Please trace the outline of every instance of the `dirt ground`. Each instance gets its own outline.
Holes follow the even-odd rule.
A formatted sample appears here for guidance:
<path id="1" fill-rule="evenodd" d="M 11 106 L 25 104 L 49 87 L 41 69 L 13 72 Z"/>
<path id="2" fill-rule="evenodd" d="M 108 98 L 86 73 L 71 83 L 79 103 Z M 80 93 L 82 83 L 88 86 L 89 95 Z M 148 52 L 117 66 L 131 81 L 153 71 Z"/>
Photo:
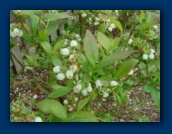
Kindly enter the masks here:
<path id="1" fill-rule="evenodd" d="M 117 101 L 112 99 L 107 99 L 102 101 L 98 100 L 98 99 L 92 102 L 91 105 L 92 110 L 95 111 L 102 113 L 110 113 L 114 118 L 114 122 L 160 122 L 160 110 L 156 109 L 155 110 L 155 105 L 151 98 L 150 94 L 148 93 L 143 92 L 143 87 L 137 87 L 137 88 L 130 90 L 129 94 L 127 95 L 128 101 L 123 103 L 122 106 L 115 102 Z M 28 80 L 32 77 L 26 74 L 21 74 L 23 75 L 18 75 L 16 78 L 16 85 L 14 81 L 14 84 L 12 84 L 16 86 L 11 87 L 10 96 L 10 102 L 14 101 L 15 100 L 20 96 L 24 94 L 31 97 L 32 99 L 36 93 L 37 97 L 36 102 L 38 102 L 43 99 L 44 99 L 48 96 L 45 94 L 37 87 L 39 85 L 32 85 L 32 82 L 28 83 L 20 84 L 23 80 Z M 40 79 L 43 78 L 43 75 L 37 75 L 36 77 Z M 34 107 L 33 106 L 33 111 L 37 111 L 38 109 Z M 43 72 L 41 73 L 45 73 L 47 72 Z M 63 100 L 60 101 L 63 102 Z"/>

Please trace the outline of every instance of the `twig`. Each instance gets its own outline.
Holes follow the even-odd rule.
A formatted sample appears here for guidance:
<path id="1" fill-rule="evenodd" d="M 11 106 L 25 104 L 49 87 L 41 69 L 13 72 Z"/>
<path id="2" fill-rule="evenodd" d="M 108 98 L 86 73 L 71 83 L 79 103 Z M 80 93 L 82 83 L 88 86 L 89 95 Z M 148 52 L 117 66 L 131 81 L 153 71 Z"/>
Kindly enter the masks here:
<path id="1" fill-rule="evenodd" d="M 128 46 L 128 42 L 132 34 L 134 27 L 133 25 L 130 30 L 130 34 L 127 39 L 126 44 L 124 47 L 123 51 L 125 51 L 126 47 Z"/>

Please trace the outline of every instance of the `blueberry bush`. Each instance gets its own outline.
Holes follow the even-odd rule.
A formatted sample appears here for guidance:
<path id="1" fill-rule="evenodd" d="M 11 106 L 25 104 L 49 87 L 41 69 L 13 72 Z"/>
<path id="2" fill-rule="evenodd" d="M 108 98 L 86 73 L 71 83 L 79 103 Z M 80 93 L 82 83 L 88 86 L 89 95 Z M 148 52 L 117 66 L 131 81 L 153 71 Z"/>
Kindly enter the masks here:
<path id="1" fill-rule="evenodd" d="M 24 65 L 22 65 L 23 70 L 20 74 L 10 73 L 10 82 L 11 86 L 10 91 L 10 118 L 12 122 L 142 122 L 159 122 L 160 110 L 160 12 L 156 10 L 75 10 L 70 14 L 65 10 L 12 10 L 16 17 L 16 22 L 10 25 L 10 49 L 17 45 L 25 49 L 26 55 L 22 58 Z M 53 40 L 49 38 L 52 33 L 58 30 L 62 26 L 64 27 L 63 31 Z M 36 47 L 36 54 L 30 54 L 28 51 L 28 46 Z M 22 44 L 15 43 L 17 38 L 22 39 Z M 68 20 L 71 20 L 71 25 L 68 24 Z M 157 118 L 150 118 L 155 115 Z M 62 20 L 62 23 L 57 23 Z"/>

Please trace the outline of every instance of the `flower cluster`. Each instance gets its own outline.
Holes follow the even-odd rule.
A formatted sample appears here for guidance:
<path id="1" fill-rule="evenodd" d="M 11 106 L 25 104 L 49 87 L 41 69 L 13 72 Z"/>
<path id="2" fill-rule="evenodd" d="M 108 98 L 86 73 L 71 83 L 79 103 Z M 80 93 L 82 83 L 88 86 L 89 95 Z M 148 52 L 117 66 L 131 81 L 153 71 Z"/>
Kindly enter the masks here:
<path id="1" fill-rule="evenodd" d="M 66 77 L 64 73 L 60 73 L 61 71 L 61 67 L 60 66 L 56 66 L 53 68 L 53 72 L 56 73 L 58 73 L 56 77 L 58 80 L 64 80 L 65 77 L 69 79 L 72 79 L 73 77 L 74 72 L 77 70 L 77 66 L 75 65 L 71 65 L 70 68 L 71 69 L 66 71 Z"/>
<path id="2" fill-rule="evenodd" d="M 10 30 L 10 36 L 13 38 L 18 37 L 16 36 L 21 37 L 23 36 L 23 33 L 21 29 L 15 28 L 12 30 Z"/>
<path id="3" fill-rule="evenodd" d="M 109 31 L 112 32 L 112 30 L 116 28 L 115 24 L 110 24 L 110 26 L 108 28 Z"/>
<path id="4" fill-rule="evenodd" d="M 87 14 L 85 12 L 81 15 L 83 18 L 87 16 Z"/>
<path id="5" fill-rule="evenodd" d="M 148 54 L 144 54 L 143 53 L 142 58 L 145 60 L 149 59 L 147 58 L 154 59 L 154 55 L 155 51 L 154 49 L 150 49 L 150 53 Z"/>

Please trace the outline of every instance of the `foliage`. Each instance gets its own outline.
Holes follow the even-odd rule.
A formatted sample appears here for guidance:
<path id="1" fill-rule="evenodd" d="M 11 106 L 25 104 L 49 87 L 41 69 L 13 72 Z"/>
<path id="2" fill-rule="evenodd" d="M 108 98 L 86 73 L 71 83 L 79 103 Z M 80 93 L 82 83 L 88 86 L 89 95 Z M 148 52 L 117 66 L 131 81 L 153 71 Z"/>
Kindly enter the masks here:
<path id="1" fill-rule="evenodd" d="M 39 68 L 48 71 L 46 82 L 45 81 L 41 83 L 35 79 L 43 91 L 47 94 L 47 98 L 38 102 L 36 106 L 40 109 L 38 112 L 43 119 L 43 121 L 54 122 L 99 122 L 97 121 L 113 122 L 114 118 L 110 113 L 102 113 L 98 111 L 93 111 L 91 105 L 96 99 L 106 101 L 109 99 L 114 100 L 117 104 L 121 105 L 128 100 L 126 96 L 130 89 L 136 88 L 134 89 L 137 90 L 137 85 L 141 85 L 144 86 L 144 91 L 150 94 L 158 110 L 160 107 L 160 35 L 159 18 L 158 13 L 150 11 L 108 10 L 77 10 L 72 14 L 68 14 L 67 11 L 49 10 L 13 10 L 17 18 L 17 23 L 10 26 L 10 44 L 11 50 L 15 45 L 16 38 L 20 37 L 25 45 L 26 51 L 29 45 L 37 48 L 37 55 L 30 55 L 27 53 L 23 59 L 26 67 Z M 64 31 L 54 40 L 49 40 L 50 35 L 62 26 L 64 26 Z M 59 25 L 57 21 L 65 19 L 65 21 Z M 71 19 L 72 23 L 68 25 L 66 19 Z M 140 121 L 147 121 L 147 119 L 143 119 L 136 118 Z M 30 70 L 25 70 L 30 74 Z M 13 108 L 17 104 L 12 104 Z M 26 111 L 23 108 L 22 113 Z M 26 23 L 26 20 L 31 23 Z"/>

